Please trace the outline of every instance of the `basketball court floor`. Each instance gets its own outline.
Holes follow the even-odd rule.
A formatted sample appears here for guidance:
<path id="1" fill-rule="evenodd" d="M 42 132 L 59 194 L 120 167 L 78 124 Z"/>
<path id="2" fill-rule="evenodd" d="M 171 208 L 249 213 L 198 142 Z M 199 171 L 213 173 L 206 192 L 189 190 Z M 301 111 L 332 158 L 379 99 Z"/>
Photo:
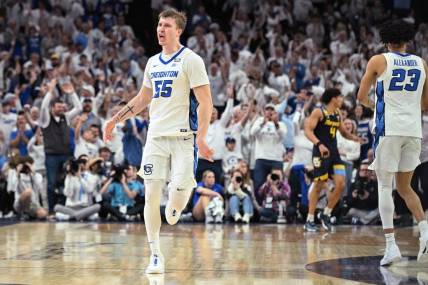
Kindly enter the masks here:
<path id="1" fill-rule="evenodd" d="M 150 277 L 143 273 L 149 256 L 143 224 L 135 223 L 126 224 L 74 223 L 47 223 L 19 223 L 0 227 L 0 284 L 26 284 L 41 285 L 74 284 L 95 285 L 125 284 L 129 285 L 140 284 L 208 285 L 221 284 L 241 285 L 254 284 L 334 284 L 428 284 L 428 265 L 416 263 L 415 258 L 418 249 L 417 236 L 417 228 L 406 228 L 397 230 L 397 240 L 405 259 L 398 264 L 388 268 L 379 268 L 378 264 L 382 255 L 384 239 L 380 227 L 340 226 L 332 233 L 305 233 L 300 225 L 232 225 L 181 224 L 174 226 L 162 225 L 161 245 L 166 261 L 166 274 Z"/>

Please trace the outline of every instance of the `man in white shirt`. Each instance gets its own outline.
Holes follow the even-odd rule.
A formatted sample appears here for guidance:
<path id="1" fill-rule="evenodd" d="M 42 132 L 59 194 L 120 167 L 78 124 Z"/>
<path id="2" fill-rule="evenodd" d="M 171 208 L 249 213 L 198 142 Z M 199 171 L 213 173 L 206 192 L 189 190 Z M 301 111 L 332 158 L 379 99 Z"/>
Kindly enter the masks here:
<path id="1" fill-rule="evenodd" d="M 238 165 L 239 160 L 242 160 L 243 158 L 241 151 L 236 147 L 236 141 L 233 137 L 230 137 L 226 138 L 226 150 L 224 151 L 223 160 L 223 170 L 225 174 L 229 174 L 230 175 L 232 170 Z"/>
<path id="2" fill-rule="evenodd" d="M 218 64 L 214 62 L 210 64 L 210 67 L 209 74 L 208 74 L 211 87 L 213 96 L 213 104 L 218 110 L 223 111 L 225 107 L 225 102 L 227 99 L 225 95 L 225 89 L 226 85 L 225 83 L 225 79 Z"/>
<path id="3" fill-rule="evenodd" d="M 4 100 L 3 102 L 2 100 L 2 111 L 0 114 L 0 127 L 3 132 L 5 139 L 6 143 L 8 144 L 10 139 L 10 135 L 12 131 L 12 130 L 16 125 L 17 118 L 17 114 L 10 111 L 11 107 L 10 103 L 8 100 Z"/>
<path id="4" fill-rule="evenodd" d="M 269 85 L 277 91 L 282 96 L 290 89 L 291 85 L 288 75 L 284 73 L 280 64 L 275 60 L 275 61 L 271 62 L 270 67 L 270 71 L 268 81 Z"/>
<path id="5" fill-rule="evenodd" d="M 207 142 L 210 148 L 212 148 L 214 152 L 213 157 L 212 156 L 213 161 L 210 161 L 202 157 L 198 159 L 198 163 L 196 173 L 196 180 L 201 182 L 202 175 L 206 170 L 210 170 L 214 172 L 216 181 L 218 182 L 222 181 L 223 175 L 222 160 L 225 149 L 225 133 L 226 127 L 232 116 L 233 108 L 233 92 L 228 92 L 228 100 L 225 109 L 219 120 L 218 116 L 218 112 L 216 108 L 214 108 L 211 116 L 210 123 L 207 134 Z"/>
<path id="6" fill-rule="evenodd" d="M 283 169 L 283 156 L 285 149 L 282 143 L 287 131 L 285 124 L 281 122 L 273 104 L 266 104 L 264 111 L 264 116 L 255 121 L 251 129 L 251 135 L 255 137 L 255 160 L 254 177 L 253 177 L 255 193 L 257 193 L 259 188 L 266 180 L 267 176 L 271 171 L 273 169 Z"/>

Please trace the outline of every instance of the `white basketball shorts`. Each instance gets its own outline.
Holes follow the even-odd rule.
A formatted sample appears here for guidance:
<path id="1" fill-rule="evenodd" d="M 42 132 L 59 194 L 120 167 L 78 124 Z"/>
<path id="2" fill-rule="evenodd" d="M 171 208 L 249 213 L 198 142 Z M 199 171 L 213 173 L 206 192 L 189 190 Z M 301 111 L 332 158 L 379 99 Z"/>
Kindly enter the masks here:
<path id="1" fill-rule="evenodd" d="M 192 133 L 191 135 L 178 137 L 148 137 L 144 149 L 141 167 L 137 174 L 146 180 L 149 179 L 166 180 L 170 178 L 171 182 L 178 186 L 184 183 L 187 189 L 191 183 L 191 187 L 196 187 L 196 182 L 194 177 L 197 164 L 197 156 L 196 137 Z"/>
<path id="2" fill-rule="evenodd" d="M 413 171 L 420 163 L 421 139 L 416 137 L 394 136 L 384 136 L 379 138 L 378 144 L 375 148 L 375 158 L 370 168 L 374 170 L 382 170 L 390 172 L 406 172 Z"/>

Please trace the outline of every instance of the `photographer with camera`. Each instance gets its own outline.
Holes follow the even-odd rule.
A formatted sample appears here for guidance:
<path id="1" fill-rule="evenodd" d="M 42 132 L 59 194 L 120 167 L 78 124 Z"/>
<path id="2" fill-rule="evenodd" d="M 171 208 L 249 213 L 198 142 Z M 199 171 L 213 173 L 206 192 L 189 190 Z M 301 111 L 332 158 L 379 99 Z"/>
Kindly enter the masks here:
<path id="1" fill-rule="evenodd" d="M 349 197 L 349 201 L 348 205 L 350 209 L 347 216 L 351 218 L 352 224 L 356 224 L 360 222 L 365 225 L 375 222 L 379 217 L 378 202 L 377 181 L 374 172 L 368 169 L 369 164 L 368 160 L 363 160 L 360 166 L 359 171 L 357 177 L 355 181 L 351 186 L 351 197 Z"/>
<path id="2" fill-rule="evenodd" d="M 85 188 L 93 190 L 90 194 L 90 198 L 89 199 L 97 203 L 102 203 L 102 196 L 100 192 L 101 187 L 104 180 L 102 164 L 104 162 L 102 157 L 96 157 L 87 161 L 85 165 L 85 169 L 82 173 L 82 182 Z"/>
<path id="3" fill-rule="evenodd" d="M 264 108 L 264 116 L 256 120 L 253 125 L 250 132 L 253 137 L 255 137 L 255 164 L 253 180 L 254 180 L 254 189 L 258 189 L 266 180 L 266 178 L 273 168 L 283 169 L 283 163 L 282 159 L 285 149 L 282 143 L 287 132 L 287 128 L 283 122 L 279 121 L 279 117 L 273 104 L 267 104 Z M 261 198 L 256 192 L 256 196 L 259 203 L 263 200 Z"/>
<path id="4" fill-rule="evenodd" d="M 283 216 L 285 210 L 290 198 L 291 191 L 289 186 L 283 179 L 283 174 L 282 169 L 278 168 L 273 168 L 270 174 L 268 174 L 266 182 L 258 189 L 260 199 L 262 200 L 262 208 L 260 212 L 261 221 L 268 222 L 277 222 L 279 216 Z"/>
<path id="5" fill-rule="evenodd" d="M 106 218 L 109 213 L 120 221 L 125 221 L 138 214 L 143 215 L 144 207 L 144 185 L 136 179 L 136 171 L 135 167 L 128 165 L 123 166 L 119 165 L 115 165 L 112 169 L 110 176 L 100 190 L 100 194 L 108 193 L 111 199 L 107 199 L 105 195 L 103 197 L 102 208 L 100 214 L 101 217 Z"/>
<path id="6" fill-rule="evenodd" d="M 234 169 L 232 173 L 231 181 L 227 189 L 227 191 L 229 198 L 229 211 L 235 222 L 240 222 L 249 223 L 252 216 L 253 216 L 254 208 L 252 200 L 252 190 L 250 185 L 244 183 L 243 178 L 243 173 L 238 169 Z M 243 217 L 241 214 L 240 208 L 242 206 Z"/>
<path id="7" fill-rule="evenodd" d="M 104 146 L 106 147 L 101 147 L 98 152 L 99 155 L 103 160 L 101 164 L 101 175 L 103 179 L 107 178 L 108 175 L 111 171 L 113 165 L 113 155 L 111 151 L 108 147 Z"/>
<path id="8" fill-rule="evenodd" d="M 47 217 L 47 211 L 40 206 L 40 194 L 43 187 L 43 178 L 41 174 L 34 172 L 33 165 L 34 162 L 32 158 L 27 156 L 28 157 L 20 157 L 16 166 L 16 168 L 11 168 L 8 173 L 8 183 L 7 188 L 8 192 L 14 192 L 15 196 L 14 209 L 18 215 L 25 215 L 30 218 L 39 219 L 43 219 Z"/>
<path id="9" fill-rule="evenodd" d="M 93 204 L 92 199 L 92 193 L 94 189 L 92 184 L 85 181 L 83 175 L 85 169 L 83 161 L 74 159 L 69 161 L 66 167 L 67 173 L 64 184 L 64 194 L 66 197 L 66 201 L 65 206 L 59 204 L 55 205 L 54 210 L 56 213 L 56 218 L 59 220 L 76 220 L 78 221 L 83 220 L 99 212 L 100 208 L 100 204 Z"/>

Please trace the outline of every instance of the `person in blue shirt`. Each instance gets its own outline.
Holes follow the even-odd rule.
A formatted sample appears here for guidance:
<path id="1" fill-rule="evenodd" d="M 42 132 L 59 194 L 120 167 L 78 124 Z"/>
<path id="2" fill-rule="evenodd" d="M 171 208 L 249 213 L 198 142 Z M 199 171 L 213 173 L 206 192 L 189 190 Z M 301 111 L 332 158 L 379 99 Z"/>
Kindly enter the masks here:
<path id="1" fill-rule="evenodd" d="M 109 178 L 100 190 L 100 194 L 109 193 L 110 199 L 103 199 L 102 208 L 100 214 L 101 217 L 105 218 L 109 213 L 120 221 L 125 221 L 131 219 L 130 217 L 139 214 L 143 215 L 144 205 L 144 187 L 142 183 L 136 180 L 136 170 L 134 166 L 114 166 Z"/>
<path id="2" fill-rule="evenodd" d="M 373 136 L 371 131 L 372 127 L 371 118 L 373 117 L 373 113 L 370 109 L 365 107 L 362 105 L 357 105 L 355 109 L 355 114 L 357 122 L 357 130 L 358 136 L 362 138 L 363 142 L 361 145 L 359 162 L 367 158 L 368 152 L 373 146 Z"/>
<path id="3" fill-rule="evenodd" d="M 299 62 L 299 54 L 297 51 L 293 51 L 292 56 L 290 60 L 290 63 L 285 65 L 284 70 L 284 71 L 290 78 L 292 84 L 292 88 L 294 91 L 299 90 L 303 87 L 303 80 L 306 73 L 306 69 L 304 65 L 300 63 Z"/>
<path id="4" fill-rule="evenodd" d="M 26 129 L 27 122 L 25 117 L 24 112 L 20 112 L 17 118 L 16 129 L 11 132 L 10 137 L 10 146 L 14 148 L 18 148 L 21 156 L 27 156 L 28 154 L 27 144 L 32 137 L 34 132 L 30 129 Z"/>
<path id="5" fill-rule="evenodd" d="M 33 25 L 31 26 L 30 27 L 29 32 L 26 38 L 26 45 L 27 57 L 29 58 L 32 53 L 35 53 L 41 55 L 42 40 L 42 36 L 39 34 L 38 27 L 37 27 Z"/>
<path id="6" fill-rule="evenodd" d="M 217 196 L 223 202 L 223 187 L 215 182 L 215 176 L 214 172 L 210 170 L 206 170 L 202 176 L 202 181 L 198 183 L 192 199 L 193 208 L 192 213 L 193 216 L 196 221 L 205 221 L 205 213 L 209 203 Z"/>

